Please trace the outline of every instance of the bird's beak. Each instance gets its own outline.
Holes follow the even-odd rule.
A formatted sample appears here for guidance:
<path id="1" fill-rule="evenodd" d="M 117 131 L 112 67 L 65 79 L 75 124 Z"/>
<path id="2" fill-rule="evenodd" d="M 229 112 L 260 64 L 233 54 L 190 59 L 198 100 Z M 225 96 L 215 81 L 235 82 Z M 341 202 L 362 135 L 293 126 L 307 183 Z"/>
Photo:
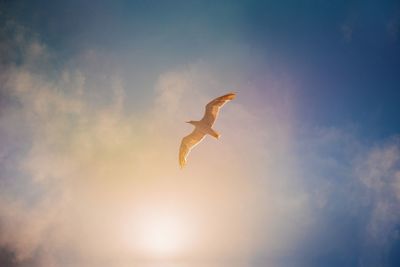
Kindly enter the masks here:
<path id="1" fill-rule="evenodd" d="M 186 123 L 190 123 L 190 121 L 186 121 Z"/>

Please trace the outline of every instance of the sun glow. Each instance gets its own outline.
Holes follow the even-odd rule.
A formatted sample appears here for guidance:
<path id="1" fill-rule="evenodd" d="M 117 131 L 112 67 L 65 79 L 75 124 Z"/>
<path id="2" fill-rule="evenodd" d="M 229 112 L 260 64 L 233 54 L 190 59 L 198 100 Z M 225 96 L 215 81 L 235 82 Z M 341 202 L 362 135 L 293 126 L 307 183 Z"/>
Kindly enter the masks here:
<path id="1" fill-rule="evenodd" d="M 128 245 L 145 258 L 175 258 L 181 256 L 186 250 L 190 242 L 193 237 L 191 229 L 191 225 L 184 214 L 180 213 L 175 210 L 154 210 L 151 212 L 143 212 L 138 216 L 134 216 L 130 223 L 125 227 L 127 227 L 124 231 L 124 239 L 127 241 Z"/>
<path id="2" fill-rule="evenodd" d="M 150 252 L 160 255 L 164 255 L 173 253 L 178 251 L 182 247 L 184 240 L 184 236 L 182 232 L 184 228 L 183 222 L 176 217 L 172 216 L 154 216 L 144 225 L 142 225 L 142 244 L 144 249 Z"/>

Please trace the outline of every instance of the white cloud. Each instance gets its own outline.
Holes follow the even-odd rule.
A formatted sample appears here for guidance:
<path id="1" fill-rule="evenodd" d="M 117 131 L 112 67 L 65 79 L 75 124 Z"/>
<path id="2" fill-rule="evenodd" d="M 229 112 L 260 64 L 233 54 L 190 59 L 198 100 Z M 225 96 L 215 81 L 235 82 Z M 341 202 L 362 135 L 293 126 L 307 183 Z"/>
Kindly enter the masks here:
<path id="1" fill-rule="evenodd" d="M 356 170 L 357 176 L 364 185 L 368 188 L 367 193 L 370 200 L 372 209 L 369 221 L 367 225 L 368 237 L 381 246 L 387 246 L 391 240 L 391 235 L 396 229 L 397 225 L 400 221 L 399 215 L 400 207 L 398 185 L 398 176 L 400 169 L 400 148 L 398 138 L 387 143 L 371 148 L 357 165 Z"/>
<path id="2" fill-rule="evenodd" d="M 292 98 L 285 93 L 292 84 L 284 79 L 278 81 L 268 77 L 263 82 L 267 97 L 260 101 L 258 88 L 247 81 L 228 75 L 226 68 L 222 70 L 205 62 L 198 62 L 160 74 L 149 94 L 155 96 L 144 111 L 130 106 L 129 90 L 136 90 L 135 84 L 127 86 L 123 76 L 117 74 L 101 73 L 97 76 L 107 76 L 107 82 L 90 84 L 90 70 L 70 69 L 66 67 L 51 76 L 46 72 L 47 49 L 35 39 L 29 43 L 28 37 L 20 37 L 20 44 L 26 60 L 18 67 L 13 64 L 4 65 L 2 94 L 11 100 L 1 110 L 0 133 L 8 138 L 1 142 L 0 161 L 12 171 L 0 173 L 5 186 L 0 190 L 3 196 L 0 200 L 0 244 L 15 252 L 18 260 L 26 264 L 33 259 L 40 266 L 98 266 L 110 261 L 116 265 L 121 262 L 146 256 L 135 235 L 147 216 L 151 217 L 155 211 L 174 214 L 188 225 L 192 235 L 182 254 L 190 258 L 228 258 L 245 261 L 252 257 L 279 258 L 296 249 L 313 234 L 319 217 L 335 200 L 345 204 L 344 212 L 364 206 L 372 207 L 365 229 L 368 241 L 380 247 L 398 221 L 400 192 L 399 147 L 397 140 L 372 148 L 357 141 L 357 134 L 346 129 L 326 128 L 315 128 L 308 132 L 299 134 L 294 117 Z M 208 138 L 191 153 L 187 167 L 183 172 L 178 169 L 177 155 L 180 139 L 192 130 L 184 120 L 201 118 L 206 101 L 229 91 L 237 91 L 238 97 L 223 108 L 215 127 L 223 136 L 219 141 Z M 338 192 L 345 192 L 342 199 L 333 199 Z M 39 62 L 37 57 L 46 59 Z"/>
<path id="3" fill-rule="evenodd" d="M 91 73 L 66 68 L 51 76 L 47 74 L 45 65 L 51 62 L 32 60 L 36 57 L 46 58 L 46 47 L 35 40 L 30 46 L 24 36 L 25 62 L 20 66 L 6 65 L 4 94 L 13 99 L 3 111 L 0 131 L 5 132 L 22 132 L 26 144 L 14 156 L 15 160 L 7 164 L 12 171 L 9 181 L 18 189 L 13 191 L 3 190 L 4 197 L 0 200 L 1 228 L 0 244 L 15 252 L 18 260 L 23 263 L 34 259 L 41 264 L 58 266 L 90 264 L 110 260 L 116 262 L 126 259 L 146 257 L 137 245 L 135 236 L 127 237 L 133 241 L 127 242 L 126 224 L 133 228 L 137 227 L 136 216 L 146 207 L 156 210 L 169 210 L 188 221 L 193 235 L 181 254 L 185 257 L 199 258 L 226 258 L 245 259 L 261 251 L 266 254 L 282 253 L 296 239 L 301 228 L 308 225 L 307 195 L 297 188 L 293 190 L 294 162 L 290 154 L 290 119 L 283 116 L 276 118 L 274 112 L 267 113 L 235 100 L 224 109 L 215 127 L 224 135 L 221 143 L 209 138 L 190 155 L 190 165 L 183 172 L 178 169 L 177 155 L 180 139 L 191 129 L 182 122 L 203 116 L 204 104 L 212 98 L 227 92 L 225 88 L 237 88 L 240 100 L 245 82 L 236 84 L 221 79 L 204 63 L 197 63 L 160 75 L 154 90 L 155 99 L 144 112 L 131 108 L 129 114 L 124 110 L 128 102 L 123 76 L 112 75 L 109 83 L 93 88 L 87 78 Z M 3 158 L 17 146 L 18 140 L 11 136 L 3 152 Z M 296 220 L 296 228 L 291 227 Z"/>

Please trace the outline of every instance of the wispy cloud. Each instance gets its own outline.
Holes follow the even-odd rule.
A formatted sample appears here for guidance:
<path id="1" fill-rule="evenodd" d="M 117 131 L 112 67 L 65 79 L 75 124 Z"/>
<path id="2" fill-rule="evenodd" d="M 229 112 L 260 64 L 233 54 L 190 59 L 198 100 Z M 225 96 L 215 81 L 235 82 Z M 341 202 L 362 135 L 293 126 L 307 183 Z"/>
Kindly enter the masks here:
<path id="1" fill-rule="evenodd" d="M 24 37 L 24 44 L 17 49 L 22 49 L 22 64 L 5 64 L 3 93 L 10 101 L 2 108 L 1 133 L 21 132 L 26 143 L 17 151 L 19 139 L 10 136 L 2 148 L 2 158 L 13 157 L 11 161 L 3 162 L 10 171 L 2 174 L 1 222 L 0 244 L 15 253 L 17 262 L 50 266 L 81 265 L 86 263 L 125 259 L 136 260 L 148 256 L 141 246 L 138 231 L 151 210 L 164 210 L 186 219 L 193 235 L 179 256 L 193 258 L 230 258 L 245 259 L 264 250 L 271 254 L 283 251 L 298 234 L 298 230 L 291 227 L 291 221 L 297 221 L 297 228 L 306 225 L 306 195 L 291 188 L 290 178 L 295 172 L 288 167 L 292 162 L 288 146 L 290 135 L 287 131 L 290 121 L 278 120 L 270 112 L 261 121 L 256 109 L 249 109 L 238 101 L 225 108 L 218 125 L 225 139 L 217 145 L 214 140 L 208 139 L 191 156 L 192 165 L 182 172 L 178 169 L 177 154 L 180 138 L 191 130 L 182 121 L 202 116 L 205 103 L 211 98 L 226 92 L 223 81 L 203 63 L 197 63 L 161 74 L 154 85 L 154 100 L 145 112 L 127 108 L 126 90 L 123 77 L 115 75 L 101 88 L 90 87 L 85 71 L 65 68 L 49 75 L 47 68 L 52 64 L 46 47 L 36 40 L 29 42 L 29 38 Z M 284 164 L 277 164 L 274 154 L 288 161 Z M 94 95 L 103 99 L 99 100 L 87 97 Z M 109 93 L 95 95 L 96 90 Z M 146 206 L 148 214 L 140 215 Z M 239 121 L 244 127 L 235 127 Z"/>
<path id="2" fill-rule="evenodd" d="M 370 216 L 370 220 L 367 225 L 368 237 L 372 239 L 382 246 L 387 245 L 392 239 L 399 222 L 399 216 L 396 216 L 400 210 L 400 197 L 398 189 L 400 173 L 400 147 L 398 138 L 372 148 L 371 148 L 356 167 L 356 173 L 362 184 L 366 186 L 372 210 Z"/>
<path id="3" fill-rule="evenodd" d="M 358 230 L 360 263 L 367 261 L 369 252 L 374 249 L 378 259 L 394 239 L 393 234 L 399 222 L 400 176 L 400 147 L 397 139 L 370 144 L 361 142 L 354 130 L 299 125 L 287 88 L 293 85 L 285 80 L 263 80 L 266 99 L 258 99 L 260 88 L 237 76 L 229 80 L 226 71 L 230 66 L 214 67 L 201 60 L 160 74 L 148 94 L 154 97 L 147 104 L 145 110 L 130 106 L 129 90 L 139 90 L 136 84 L 126 84 L 126 77 L 119 73 L 95 73 L 107 77 L 103 83 L 90 84 L 91 70 L 64 67 L 50 72 L 52 56 L 47 46 L 21 29 L 4 46 L 16 48 L 15 56 L 2 64 L 2 101 L 0 121 L 1 147 L 0 152 L 1 175 L 0 222 L 0 245 L 15 253 L 17 264 L 44 266 L 96 266 L 108 263 L 115 265 L 149 257 L 140 229 L 157 214 L 174 214 L 188 225 L 185 247 L 175 256 L 193 259 L 227 259 L 247 262 L 262 260 L 279 263 L 282 258 L 291 257 L 298 260 L 320 256 L 321 251 L 313 251 L 313 245 L 333 249 L 349 240 L 349 230 Z M 222 133 L 222 141 L 207 139 L 190 155 L 188 168 L 181 172 L 178 167 L 177 156 L 180 138 L 192 130 L 183 121 L 202 117 L 206 101 L 228 91 L 236 91 L 239 97 L 224 108 L 215 127 Z M 342 256 L 349 256 L 341 250 Z"/>
<path id="4" fill-rule="evenodd" d="M 345 42 L 351 42 L 353 37 L 353 31 L 354 31 L 353 27 L 347 24 L 343 24 L 340 28 L 341 33 Z"/>

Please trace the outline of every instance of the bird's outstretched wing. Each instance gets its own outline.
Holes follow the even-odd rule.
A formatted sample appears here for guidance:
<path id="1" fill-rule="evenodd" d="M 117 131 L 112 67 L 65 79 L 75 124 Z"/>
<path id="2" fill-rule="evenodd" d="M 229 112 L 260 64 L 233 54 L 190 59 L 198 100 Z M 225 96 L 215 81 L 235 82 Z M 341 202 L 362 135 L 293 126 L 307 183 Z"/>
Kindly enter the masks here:
<path id="1" fill-rule="evenodd" d="M 218 97 L 213 100 L 207 104 L 205 109 L 205 113 L 201 121 L 205 123 L 211 127 L 214 123 L 218 115 L 219 111 L 220 108 L 227 102 L 234 99 L 237 95 L 234 93 L 228 93 L 228 94 Z"/>
<path id="2" fill-rule="evenodd" d="M 184 167 L 186 163 L 186 159 L 191 149 L 201 142 L 201 141 L 205 136 L 205 134 L 199 131 L 195 130 L 193 132 L 182 139 L 179 154 L 179 159 L 180 167 L 182 168 Z"/>

